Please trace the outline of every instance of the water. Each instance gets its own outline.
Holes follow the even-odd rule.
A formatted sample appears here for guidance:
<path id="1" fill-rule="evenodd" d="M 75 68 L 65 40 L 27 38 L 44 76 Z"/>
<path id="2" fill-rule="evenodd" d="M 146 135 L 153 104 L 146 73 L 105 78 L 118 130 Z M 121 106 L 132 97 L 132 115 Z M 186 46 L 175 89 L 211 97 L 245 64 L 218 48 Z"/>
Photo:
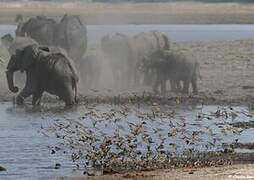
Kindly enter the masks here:
<path id="1" fill-rule="evenodd" d="M 5 172 L 0 172 L 0 179 L 53 179 L 60 176 L 69 176 L 82 175 L 82 171 L 77 171 L 74 163 L 72 163 L 68 149 L 65 145 L 67 140 L 74 139 L 76 134 L 72 132 L 68 135 L 68 128 L 58 128 L 57 124 L 70 124 L 70 130 L 79 133 L 76 126 L 80 123 L 86 127 L 85 131 L 91 133 L 102 141 L 105 136 L 112 137 L 116 131 L 123 136 L 129 135 L 131 131 L 130 124 L 135 128 L 145 120 L 144 128 L 153 140 L 151 147 L 152 149 L 161 143 L 160 137 L 165 137 L 165 149 L 173 152 L 172 147 L 168 145 L 173 142 L 177 147 L 176 155 L 179 154 L 189 148 L 194 148 L 199 151 L 222 150 L 222 143 L 230 143 L 237 139 L 242 143 L 247 142 L 253 142 L 254 134 L 252 129 L 243 130 L 241 134 L 235 133 L 229 124 L 233 122 L 245 121 L 247 122 L 254 119 L 245 115 L 249 110 L 245 107 L 235 107 L 232 111 L 226 107 L 219 108 L 228 112 L 229 118 L 222 117 L 215 118 L 212 114 L 218 110 L 218 106 L 208 106 L 184 107 L 178 108 L 167 106 L 159 108 L 162 113 L 161 117 L 140 119 L 141 114 L 145 117 L 152 114 L 152 110 L 156 107 L 117 106 L 108 105 L 84 106 L 80 106 L 73 110 L 65 111 L 58 104 L 51 108 L 43 107 L 39 109 L 34 109 L 30 106 L 23 108 L 16 108 L 10 103 L 2 103 L 0 106 L 0 165 L 4 166 L 8 170 Z M 198 138 L 193 145 L 186 145 L 184 137 L 190 137 L 195 132 L 199 132 Z M 57 146 L 62 148 L 66 147 L 59 152 L 51 155 L 51 149 Z M 138 149 L 143 152 L 145 151 L 145 144 L 141 141 Z M 207 147 L 208 142 L 212 142 L 216 137 L 218 139 L 214 146 Z M 169 137 L 167 134 L 175 129 L 182 130 Z M 110 119 L 105 118 L 112 112 L 116 115 Z M 66 136 L 65 140 L 56 137 L 64 133 Z M 56 162 L 61 164 L 60 169 L 54 169 Z M 230 112 L 237 112 L 237 117 L 230 116 Z M 170 118 L 165 114 L 174 112 L 174 116 Z M 129 109 L 126 115 L 120 114 L 127 108 Z M 199 113 L 203 118 L 196 118 Z M 154 133 L 156 129 L 160 129 L 159 132 Z M 68 153 L 62 153 L 65 149 Z M 211 135 L 210 128 L 213 131 Z M 212 117 L 210 119 L 205 117 Z M 119 118 L 117 122 L 114 121 Z"/>
<path id="2" fill-rule="evenodd" d="M 88 25 L 87 27 L 88 33 L 89 43 L 98 43 L 101 37 L 107 34 L 112 34 L 118 32 L 126 34 L 136 34 L 140 32 L 155 30 L 161 31 L 169 36 L 172 42 L 187 41 L 207 41 L 228 40 L 249 40 L 254 39 L 254 25 L 250 24 L 245 24 L 247 25 L 241 24 L 242 25 L 234 24 L 222 24 L 202 25 L 196 24 L 198 25 L 166 25 L 162 24 L 150 25 L 133 25 Z M 12 25 L 0 25 L 0 37 L 7 33 L 15 34 L 14 33 L 16 26 Z"/>
<path id="3" fill-rule="evenodd" d="M 32 108 L 21 109 L 13 107 L 13 105 L 9 103 L 5 103 L 0 105 L 0 112 L 1 116 L 0 123 L 0 164 L 7 168 L 7 172 L 0 172 L 0 179 L 49 179 L 58 177 L 64 174 L 71 174 L 75 175 L 73 164 L 69 161 L 69 157 L 65 156 L 55 155 L 51 155 L 48 146 L 55 145 L 56 143 L 56 139 L 46 137 L 40 134 L 41 126 L 47 126 L 52 119 L 50 118 L 54 118 L 53 112 L 48 112 L 42 113 L 37 111 L 33 112 Z M 60 170 L 54 169 L 56 163 L 60 163 L 62 165 Z M 46 117 L 45 119 L 41 117 Z"/>
<path id="4" fill-rule="evenodd" d="M 50 133 L 47 137 L 41 132 L 48 132 L 44 129 L 55 127 L 54 123 L 69 123 L 65 118 L 70 118 L 79 121 L 87 126 L 87 130 L 91 131 L 98 137 L 102 139 L 104 135 L 113 136 L 116 129 L 123 135 L 128 135 L 131 131 L 129 124 L 139 125 L 143 120 L 137 117 L 139 111 L 151 114 L 151 107 L 144 107 L 140 109 L 136 107 L 132 107 L 126 118 L 122 114 L 116 113 L 121 120 L 115 123 L 111 120 L 107 120 L 103 119 L 103 113 L 109 113 L 112 109 L 119 109 L 123 108 L 106 105 L 101 105 L 94 108 L 102 119 L 102 122 L 92 116 L 86 116 L 83 120 L 81 117 L 91 110 L 84 107 L 79 107 L 75 110 L 69 111 L 65 111 L 58 107 L 51 109 L 43 108 L 40 110 L 34 110 L 30 107 L 24 108 L 16 108 L 10 103 L 2 103 L 0 106 L 0 165 L 4 166 L 8 170 L 5 172 L 0 172 L 0 179 L 53 179 L 60 176 L 70 176 L 81 175 L 83 172 L 75 170 L 75 164 L 70 161 L 70 152 L 51 154 L 51 148 L 59 145 L 62 141 L 55 137 L 54 133 Z M 225 119 L 225 117 L 214 118 L 210 113 L 218 110 L 218 106 L 206 106 L 204 107 L 183 107 L 176 109 L 174 118 L 164 117 L 155 120 L 147 118 L 144 128 L 154 141 L 152 145 L 154 147 L 161 143 L 160 137 L 166 137 L 165 148 L 173 152 L 173 150 L 169 143 L 175 143 L 177 147 L 176 155 L 180 154 L 188 148 L 194 148 L 199 151 L 216 150 L 223 150 L 222 143 L 233 143 L 237 138 L 240 143 L 253 143 L 254 128 L 244 129 L 239 135 L 229 124 L 233 122 L 244 121 L 252 121 L 253 117 L 248 117 L 241 112 L 249 113 L 247 107 L 235 107 L 234 110 L 238 114 L 236 118 L 230 117 Z M 229 40 L 254 40 L 254 25 L 90 25 L 87 27 L 89 42 L 91 44 L 98 43 L 100 39 L 103 35 L 118 32 L 126 34 L 134 34 L 145 31 L 154 30 L 158 30 L 167 34 L 173 42 L 186 41 L 206 41 Z M 187 145 L 183 139 L 184 135 L 189 136 L 196 131 L 200 131 L 198 135 L 199 140 L 195 140 L 195 144 Z M 14 34 L 16 26 L 10 25 L 0 25 L 0 36 L 9 33 Z M 173 133 L 172 129 L 187 129 L 187 131 L 178 131 L 173 137 L 168 137 L 168 133 Z M 145 145 L 140 142 L 139 151 L 145 151 Z M 212 142 L 216 139 L 215 146 L 208 146 L 208 142 Z M 56 162 L 61 164 L 60 169 L 54 169 Z M 173 110 L 169 107 L 165 107 L 165 112 Z M 202 116 L 202 120 L 196 118 L 200 112 Z M 154 133 L 156 128 L 160 129 L 160 133 Z M 227 113 L 232 111 L 228 108 L 226 108 Z M 99 121 L 97 122 L 94 128 L 94 121 Z"/>

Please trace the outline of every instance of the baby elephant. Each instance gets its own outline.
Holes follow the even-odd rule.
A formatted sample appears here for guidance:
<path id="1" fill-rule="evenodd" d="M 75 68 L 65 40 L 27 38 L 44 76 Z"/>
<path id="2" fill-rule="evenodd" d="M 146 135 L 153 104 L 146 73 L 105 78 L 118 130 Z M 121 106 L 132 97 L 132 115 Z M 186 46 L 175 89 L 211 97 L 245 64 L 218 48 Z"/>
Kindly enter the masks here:
<path id="1" fill-rule="evenodd" d="M 19 71 L 26 72 L 26 81 L 25 86 L 16 98 L 16 103 L 21 106 L 24 102 L 24 99 L 31 95 L 33 96 L 32 101 L 32 105 L 39 105 L 42 95 L 44 91 L 58 96 L 64 101 L 66 106 L 72 105 L 76 102 L 78 77 L 75 68 L 72 64 L 72 60 L 68 58 L 65 54 L 60 51 L 51 52 L 50 49 L 45 47 L 41 48 L 37 45 L 29 45 L 22 49 L 18 49 L 14 55 L 12 55 L 7 66 L 7 71 L 6 73 L 8 84 L 9 89 L 14 93 L 18 92 L 18 87 L 14 86 L 13 79 L 14 72 Z"/>
<path id="2" fill-rule="evenodd" d="M 184 55 L 176 53 L 172 51 L 166 50 L 168 51 L 161 51 L 161 50 L 153 53 L 147 58 L 144 60 L 147 67 L 152 68 L 154 69 L 157 77 L 155 82 L 153 86 L 154 93 L 158 93 L 158 88 L 160 84 L 161 88 L 161 92 L 164 96 L 166 92 L 166 80 L 170 80 L 171 85 L 171 89 L 174 91 L 180 91 L 183 93 L 188 93 L 190 84 L 192 85 L 192 89 L 194 94 L 198 94 L 197 83 L 197 78 L 199 74 L 199 63 L 193 60 L 189 59 L 187 59 Z M 181 86 L 181 82 L 183 83 L 183 87 Z"/>

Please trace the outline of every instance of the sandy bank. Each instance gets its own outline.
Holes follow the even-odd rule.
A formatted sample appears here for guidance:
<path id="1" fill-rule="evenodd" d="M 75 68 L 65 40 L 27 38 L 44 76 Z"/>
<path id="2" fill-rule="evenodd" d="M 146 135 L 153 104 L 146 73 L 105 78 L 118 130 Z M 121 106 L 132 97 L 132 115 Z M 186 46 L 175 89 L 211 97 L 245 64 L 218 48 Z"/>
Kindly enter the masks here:
<path id="1" fill-rule="evenodd" d="M 124 24 L 128 23 L 137 24 L 158 24 L 156 23 L 164 24 L 181 23 L 187 24 L 191 23 L 198 24 L 216 23 L 214 24 L 229 23 L 233 24 L 236 23 L 254 23 L 254 4 L 222 3 L 146 3 L 135 3 L 131 4 L 125 3 L 114 4 L 92 3 L 53 3 L 45 2 L 41 3 L 37 2 L 30 2 L 28 3 L 0 3 L 0 22 L 5 23 L 12 23 L 16 14 L 22 14 L 25 16 L 45 15 L 49 16 L 58 17 L 65 13 L 76 14 L 80 14 L 88 24 Z"/>

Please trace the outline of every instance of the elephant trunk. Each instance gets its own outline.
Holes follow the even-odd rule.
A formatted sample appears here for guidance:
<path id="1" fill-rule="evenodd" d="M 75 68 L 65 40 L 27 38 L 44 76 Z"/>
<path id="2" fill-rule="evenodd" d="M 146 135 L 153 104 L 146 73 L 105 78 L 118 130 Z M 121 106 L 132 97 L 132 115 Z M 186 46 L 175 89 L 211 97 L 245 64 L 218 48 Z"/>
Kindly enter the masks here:
<path id="1" fill-rule="evenodd" d="M 18 87 L 14 86 L 13 78 L 14 74 L 14 71 L 10 70 L 9 69 L 6 73 L 7 80 L 8 84 L 9 90 L 14 93 L 18 92 L 19 88 L 18 90 Z"/>

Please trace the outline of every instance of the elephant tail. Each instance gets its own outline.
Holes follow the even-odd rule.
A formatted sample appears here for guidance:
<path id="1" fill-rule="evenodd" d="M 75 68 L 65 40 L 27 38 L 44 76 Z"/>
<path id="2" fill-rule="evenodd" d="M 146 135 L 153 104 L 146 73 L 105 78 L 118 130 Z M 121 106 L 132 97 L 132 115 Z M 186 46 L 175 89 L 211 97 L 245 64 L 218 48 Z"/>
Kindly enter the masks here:
<path id="1" fill-rule="evenodd" d="M 77 92 L 77 82 L 76 78 L 73 78 L 72 81 L 72 87 L 74 90 L 75 95 L 74 93 L 74 99 L 76 103 L 78 103 Z"/>
<path id="2" fill-rule="evenodd" d="M 164 34 L 162 34 L 162 36 L 164 40 L 164 50 L 169 50 L 170 48 L 170 43 L 168 37 Z"/>
<path id="3" fill-rule="evenodd" d="M 77 86 L 79 79 L 78 74 L 77 76 L 77 72 L 74 64 L 73 66 L 69 61 L 69 66 L 71 70 L 73 75 L 72 76 L 72 90 L 73 88 L 75 95 L 74 93 L 75 97 L 74 97 L 76 104 L 78 102 L 77 97 Z"/>

